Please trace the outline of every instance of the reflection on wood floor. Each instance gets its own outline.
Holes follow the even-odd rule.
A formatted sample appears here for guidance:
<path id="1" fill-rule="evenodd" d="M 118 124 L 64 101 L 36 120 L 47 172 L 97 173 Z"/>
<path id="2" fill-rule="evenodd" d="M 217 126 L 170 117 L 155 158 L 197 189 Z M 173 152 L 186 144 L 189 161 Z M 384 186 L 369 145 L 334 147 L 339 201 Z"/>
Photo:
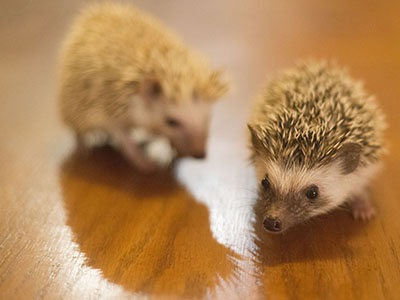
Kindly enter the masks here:
<path id="1" fill-rule="evenodd" d="M 220 279 L 225 279 L 234 275 L 237 256 L 233 251 L 217 242 L 213 237 L 210 228 L 208 208 L 194 199 L 186 189 L 176 182 L 172 174 L 163 174 L 144 176 L 136 172 L 115 153 L 108 149 L 101 149 L 88 159 L 72 155 L 62 164 L 60 176 L 63 198 L 67 216 L 67 224 L 71 227 L 78 245 L 87 258 L 90 266 L 100 269 L 105 278 L 132 291 L 179 298 L 188 296 L 200 298 L 219 284 Z"/>

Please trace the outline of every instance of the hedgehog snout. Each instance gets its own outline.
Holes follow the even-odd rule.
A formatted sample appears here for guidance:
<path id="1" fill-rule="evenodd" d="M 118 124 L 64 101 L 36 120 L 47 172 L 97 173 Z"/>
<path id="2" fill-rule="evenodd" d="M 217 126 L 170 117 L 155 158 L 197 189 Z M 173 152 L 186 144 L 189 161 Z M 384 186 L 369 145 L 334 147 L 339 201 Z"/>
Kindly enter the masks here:
<path id="1" fill-rule="evenodd" d="M 189 149 L 190 156 L 191 156 L 197 159 L 203 159 L 206 157 L 207 149 L 206 151 L 207 145 L 207 131 L 202 129 L 203 130 L 194 131 L 190 133 L 189 142 L 190 146 L 189 147 L 190 151 Z"/>
<path id="2" fill-rule="evenodd" d="M 281 231 L 282 231 L 282 223 L 280 219 L 277 217 L 269 216 L 264 220 L 263 224 L 265 229 L 270 232 L 277 233 Z"/>
<path id="3" fill-rule="evenodd" d="M 193 156 L 194 158 L 199 159 L 204 159 L 206 157 L 206 153 L 205 151 L 201 151 L 201 152 L 194 153 Z"/>

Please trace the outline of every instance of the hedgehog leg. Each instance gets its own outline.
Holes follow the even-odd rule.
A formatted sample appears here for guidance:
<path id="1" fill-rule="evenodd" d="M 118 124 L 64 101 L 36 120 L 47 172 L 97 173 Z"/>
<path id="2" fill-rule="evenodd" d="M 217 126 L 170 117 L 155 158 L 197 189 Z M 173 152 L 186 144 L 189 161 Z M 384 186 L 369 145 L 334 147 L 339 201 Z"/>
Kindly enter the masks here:
<path id="1" fill-rule="evenodd" d="M 145 156 L 145 154 L 139 146 L 133 143 L 128 133 L 126 133 L 122 130 L 118 129 L 113 131 L 111 135 L 114 141 L 121 152 L 130 163 L 137 168 L 142 171 L 148 173 L 156 171 L 158 168 L 157 164 Z"/>
<path id="2" fill-rule="evenodd" d="M 88 156 L 92 153 L 91 152 L 89 148 L 86 144 L 85 139 L 85 134 L 81 132 L 76 132 L 76 145 L 77 151 L 80 155 L 84 156 Z"/>
<path id="3" fill-rule="evenodd" d="M 84 142 L 87 147 L 92 148 L 96 148 L 104 146 L 108 144 L 109 144 L 110 140 L 109 141 L 109 136 L 106 131 L 99 129 L 93 129 L 86 132 L 84 138 Z"/>
<path id="4" fill-rule="evenodd" d="M 76 132 L 76 137 L 77 151 L 82 155 L 89 156 L 87 155 L 91 154 L 93 148 L 97 148 L 109 144 L 110 141 L 109 136 L 106 131 L 102 130 L 88 130 L 84 132 Z"/>
<path id="5" fill-rule="evenodd" d="M 352 212 L 354 219 L 359 219 L 365 221 L 365 220 L 369 220 L 376 215 L 376 210 L 368 196 L 366 192 L 360 195 L 354 196 L 350 203 Z"/>

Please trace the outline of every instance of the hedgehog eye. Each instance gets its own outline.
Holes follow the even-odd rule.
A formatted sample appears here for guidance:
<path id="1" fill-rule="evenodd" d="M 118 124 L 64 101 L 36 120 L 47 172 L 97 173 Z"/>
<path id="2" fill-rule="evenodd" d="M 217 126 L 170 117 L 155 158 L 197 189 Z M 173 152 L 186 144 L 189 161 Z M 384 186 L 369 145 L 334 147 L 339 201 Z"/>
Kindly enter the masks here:
<path id="1" fill-rule="evenodd" d="M 313 199 L 317 198 L 319 193 L 318 192 L 318 187 L 314 185 L 313 185 L 309 187 L 308 187 L 305 192 L 305 193 L 307 197 L 307 198 L 312 199 Z"/>
<path id="2" fill-rule="evenodd" d="M 167 117 L 166 120 L 166 124 L 171 127 L 174 127 L 175 128 L 180 126 L 180 122 L 177 120 L 173 118 Z"/>
<path id="3" fill-rule="evenodd" d="M 151 88 L 151 94 L 155 97 L 157 97 L 161 95 L 162 91 L 161 85 L 157 82 L 154 82 Z"/>
<path id="4" fill-rule="evenodd" d="M 270 182 L 267 176 L 263 178 L 261 182 L 261 184 L 265 190 L 269 189 L 270 185 Z"/>
<path id="5" fill-rule="evenodd" d="M 199 97 L 197 92 L 194 91 L 192 96 L 192 100 L 195 104 L 196 103 L 199 101 Z"/>

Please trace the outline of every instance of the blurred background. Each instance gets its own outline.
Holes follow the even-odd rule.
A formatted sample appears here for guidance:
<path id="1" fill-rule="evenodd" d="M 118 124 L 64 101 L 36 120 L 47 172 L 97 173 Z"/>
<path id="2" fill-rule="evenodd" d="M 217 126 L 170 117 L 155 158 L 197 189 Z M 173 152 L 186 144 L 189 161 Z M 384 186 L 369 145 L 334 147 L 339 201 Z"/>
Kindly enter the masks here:
<path id="1" fill-rule="evenodd" d="M 399 178 L 400 172 L 400 105 L 398 98 L 400 91 L 400 1 L 336 1 L 299 0 L 281 1 L 183 1 L 138 0 L 129 2 L 155 16 L 183 37 L 185 41 L 208 56 L 214 66 L 223 66 L 231 75 L 235 89 L 214 107 L 207 158 L 203 161 L 183 159 L 171 174 L 144 176 L 135 172 L 113 151 L 104 148 L 87 158 L 77 155 L 72 134 L 60 122 L 57 105 L 57 57 L 60 46 L 74 17 L 89 1 L 39 1 L 0 0 L 0 299 L 217 299 L 229 297 L 233 299 L 396 299 L 400 293 L 400 222 L 398 215 L 400 208 Z M 379 211 L 377 218 L 368 223 L 354 222 L 347 211 L 333 212 L 278 238 L 268 239 L 259 236 L 253 210 L 256 184 L 248 158 L 246 123 L 252 99 L 264 82 L 282 68 L 292 66 L 297 59 L 310 57 L 334 59 L 341 65 L 347 66 L 354 77 L 363 79 L 367 90 L 378 98 L 390 125 L 386 135 L 389 147 L 384 170 L 370 189 Z"/>

